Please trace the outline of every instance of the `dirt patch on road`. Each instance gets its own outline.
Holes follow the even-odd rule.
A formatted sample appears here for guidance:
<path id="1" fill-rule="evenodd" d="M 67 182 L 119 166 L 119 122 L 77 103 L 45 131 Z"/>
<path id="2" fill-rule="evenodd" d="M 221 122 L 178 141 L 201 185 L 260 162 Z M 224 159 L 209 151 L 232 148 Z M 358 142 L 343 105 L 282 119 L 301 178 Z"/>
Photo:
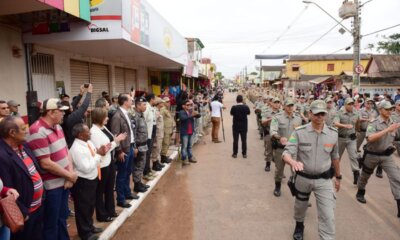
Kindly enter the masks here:
<path id="1" fill-rule="evenodd" d="M 149 239 L 166 240 L 175 239 L 184 240 L 193 238 L 193 213 L 191 196 L 189 192 L 187 181 L 187 173 L 186 169 L 181 167 L 180 163 L 173 163 L 172 167 L 160 181 L 152 192 L 137 210 L 123 225 L 118 231 L 114 239 L 140 239 L 144 240 Z"/>

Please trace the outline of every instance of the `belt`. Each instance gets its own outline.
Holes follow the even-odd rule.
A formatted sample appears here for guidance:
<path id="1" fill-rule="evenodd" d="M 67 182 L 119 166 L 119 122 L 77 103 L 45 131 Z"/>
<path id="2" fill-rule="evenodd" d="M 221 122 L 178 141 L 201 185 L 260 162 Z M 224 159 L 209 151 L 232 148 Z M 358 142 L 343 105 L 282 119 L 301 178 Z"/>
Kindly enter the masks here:
<path id="1" fill-rule="evenodd" d="M 350 136 L 348 135 L 339 135 L 339 138 L 350 138 Z"/>
<path id="2" fill-rule="evenodd" d="M 147 142 L 143 142 L 145 143 L 137 143 L 136 146 L 139 147 L 147 145 Z"/>
<path id="3" fill-rule="evenodd" d="M 302 172 L 301 171 L 297 172 L 296 173 L 301 176 L 309 179 L 313 179 L 314 180 L 323 178 L 324 179 L 330 179 L 332 178 L 332 174 L 331 169 L 328 170 L 320 174 L 315 175 L 309 174 Z"/>

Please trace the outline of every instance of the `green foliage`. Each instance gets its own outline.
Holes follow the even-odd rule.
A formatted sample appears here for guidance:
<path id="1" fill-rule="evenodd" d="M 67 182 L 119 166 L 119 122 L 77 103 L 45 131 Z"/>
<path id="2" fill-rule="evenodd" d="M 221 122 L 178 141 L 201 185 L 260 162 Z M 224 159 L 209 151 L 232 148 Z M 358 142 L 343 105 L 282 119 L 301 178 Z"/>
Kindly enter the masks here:
<path id="1" fill-rule="evenodd" d="M 373 44 L 368 44 L 368 48 L 371 49 L 376 48 L 379 52 L 382 51 L 387 54 L 400 54 L 400 33 L 396 33 L 389 36 L 384 36 L 385 41 L 379 41 L 376 45 L 376 46 Z"/>

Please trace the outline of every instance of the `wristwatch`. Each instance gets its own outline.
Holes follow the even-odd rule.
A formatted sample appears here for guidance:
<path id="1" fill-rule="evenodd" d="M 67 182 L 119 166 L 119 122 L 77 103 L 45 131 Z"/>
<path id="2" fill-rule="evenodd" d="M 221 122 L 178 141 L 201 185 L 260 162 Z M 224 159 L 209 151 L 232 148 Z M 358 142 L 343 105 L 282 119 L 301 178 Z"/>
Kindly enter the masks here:
<path id="1" fill-rule="evenodd" d="M 338 175 L 340 176 L 335 176 L 336 179 L 341 180 L 342 180 L 342 175 Z"/>

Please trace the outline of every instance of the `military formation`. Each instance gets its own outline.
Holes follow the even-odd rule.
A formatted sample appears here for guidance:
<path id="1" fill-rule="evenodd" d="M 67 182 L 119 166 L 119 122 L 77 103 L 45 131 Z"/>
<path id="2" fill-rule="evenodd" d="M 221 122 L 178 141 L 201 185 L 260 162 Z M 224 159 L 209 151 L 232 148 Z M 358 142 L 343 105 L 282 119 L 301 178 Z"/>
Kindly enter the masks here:
<path id="1" fill-rule="evenodd" d="M 316 97 L 312 94 L 302 95 L 289 94 L 279 90 L 255 88 L 238 91 L 255 105 L 253 110 L 257 116 L 257 123 L 259 136 L 264 142 L 265 172 L 271 172 L 271 162 L 275 162 L 275 171 L 274 175 L 275 187 L 273 191 L 274 196 L 280 197 L 282 189 L 282 179 L 286 177 L 283 172 L 286 164 L 290 166 L 292 175 L 288 178 L 288 184 L 291 194 L 295 197 L 294 216 L 296 224 L 293 236 L 295 240 L 303 239 L 304 227 L 304 221 L 308 207 L 310 207 L 309 198 L 314 191 L 317 205 L 319 224 L 318 228 L 320 239 L 335 239 L 334 211 L 336 198 L 335 191 L 339 191 L 342 177 L 340 167 L 350 167 L 353 173 L 353 184 L 358 187 L 354 199 L 363 204 L 367 203 L 365 196 L 366 186 L 371 175 L 375 172 L 377 177 L 382 178 L 382 170 L 386 172 L 389 180 L 391 191 L 396 202 L 398 211 L 397 215 L 400 219 L 400 169 L 391 156 L 396 151 L 400 154 L 400 99 L 394 104 L 387 100 L 378 101 L 366 95 L 354 98 L 344 94 L 332 93 Z M 345 150 L 347 150 L 350 166 L 340 165 Z"/>

